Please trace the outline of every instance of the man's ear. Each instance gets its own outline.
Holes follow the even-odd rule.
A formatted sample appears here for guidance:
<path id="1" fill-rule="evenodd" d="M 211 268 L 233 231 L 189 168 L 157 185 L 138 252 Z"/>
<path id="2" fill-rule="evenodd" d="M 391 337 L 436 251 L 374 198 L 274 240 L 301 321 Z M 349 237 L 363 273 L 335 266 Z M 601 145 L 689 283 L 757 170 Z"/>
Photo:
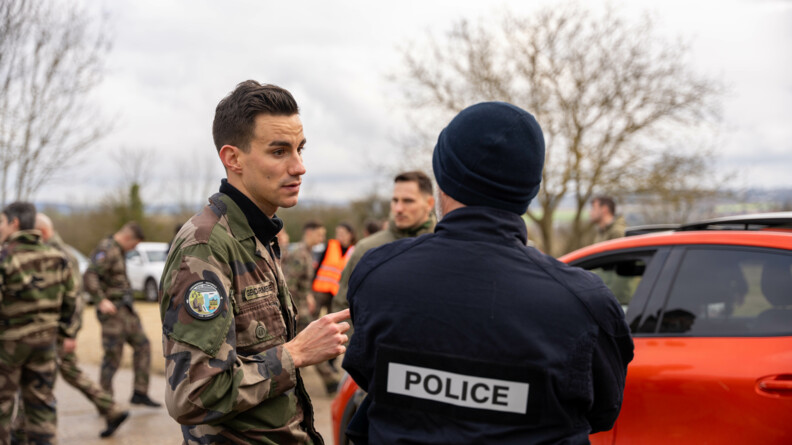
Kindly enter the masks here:
<path id="1" fill-rule="evenodd" d="M 241 165 L 239 157 L 241 151 L 238 147 L 230 145 L 225 145 L 220 148 L 219 154 L 221 161 L 225 167 L 227 171 L 233 172 L 236 174 L 241 174 Z"/>

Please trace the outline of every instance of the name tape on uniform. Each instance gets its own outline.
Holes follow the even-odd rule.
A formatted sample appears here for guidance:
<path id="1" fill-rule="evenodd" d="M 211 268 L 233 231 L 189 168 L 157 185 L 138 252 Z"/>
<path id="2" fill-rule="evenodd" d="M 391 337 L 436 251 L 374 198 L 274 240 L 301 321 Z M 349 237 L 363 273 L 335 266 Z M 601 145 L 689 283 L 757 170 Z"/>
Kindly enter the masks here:
<path id="1" fill-rule="evenodd" d="M 388 366 L 387 391 L 391 393 L 465 407 L 520 414 L 526 414 L 528 405 L 529 389 L 528 383 L 467 375 L 411 365 L 391 362 Z"/>

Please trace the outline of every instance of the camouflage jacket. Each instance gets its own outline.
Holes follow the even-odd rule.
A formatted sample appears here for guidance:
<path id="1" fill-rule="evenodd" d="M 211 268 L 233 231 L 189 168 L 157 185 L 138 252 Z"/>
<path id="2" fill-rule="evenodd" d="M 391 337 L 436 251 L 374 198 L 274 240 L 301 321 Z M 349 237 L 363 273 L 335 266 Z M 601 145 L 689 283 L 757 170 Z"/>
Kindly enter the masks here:
<path id="1" fill-rule="evenodd" d="M 126 274 L 125 259 L 124 253 L 121 247 L 111 236 L 102 240 L 90 255 L 91 262 L 83 277 L 85 290 L 89 293 L 93 302 L 97 305 L 104 297 L 117 304 L 122 301 L 124 294 L 132 290 Z"/>
<path id="2" fill-rule="evenodd" d="M 417 237 L 424 234 L 433 233 L 437 223 L 437 219 L 434 213 L 430 213 L 428 221 L 419 226 L 408 229 L 398 229 L 393 220 L 389 221 L 388 229 L 377 232 L 361 240 L 355 245 L 355 249 L 346 264 L 342 273 L 338 294 L 334 298 L 332 304 L 333 304 L 332 311 L 339 311 L 348 308 L 347 294 L 349 281 L 352 272 L 365 253 L 374 248 L 379 247 L 397 240 L 406 238 Z"/>
<path id="3" fill-rule="evenodd" d="M 305 302 L 306 296 L 312 292 L 312 286 L 314 271 L 314 260 L 310 249 L 304 243 L 300 242 L 288 254 L 282 261 L 283 270 L 286 280 L 287 286 L 297 305 L 297 307 L 301 307 Z"/>
<path id="4" fill-rule="evenodd" d="M 207 206 L 183 225 L 174 240 L 162 277 L 162 297 L 160 309 L 163 326 L 163 343 L 167 374 L 166 404 L 170 414 L 182 427 L 185 443 L 264 443 L 268 444 L 323 443 L 313 425 L 313 411 L 299 372 L 283 345 L 295 336 L 296 309 L 286 286 L 279 264 L 255 235 L 239 206 L 227 195 L 219 193 L 211 197 Z"/>
<path id="5" fill-rule="evenodd" d="M 66 255 L 54 248 L 46 245 L 42 242 L 40 232 L 36 230 L 24 230 L 12 234 L 0 253 L 0 340 L 17 340 L 31 334 L 48 330 L 57 331 L 59 335 L 73 338 L 76 334 L 77 329 L 75 313 L 76 301 L 76 291 L 72 270 Z"/>
<path id="6" fill-rule="evenodd" d="M 596 231 L 594 241 L 596 243 L 608 240 L 624 237 L 626 228 L 626 222 L 623 216 L 616 216 L 609 225 L 602 229 L 596 228 Z"/>

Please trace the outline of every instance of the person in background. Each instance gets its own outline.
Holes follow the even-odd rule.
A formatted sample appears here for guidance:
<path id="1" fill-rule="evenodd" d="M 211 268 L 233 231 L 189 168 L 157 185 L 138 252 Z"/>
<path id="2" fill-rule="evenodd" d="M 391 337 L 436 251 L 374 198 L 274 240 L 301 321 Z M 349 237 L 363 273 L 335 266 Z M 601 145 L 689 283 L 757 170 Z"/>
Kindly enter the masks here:
<path id="1" fill-rule="evenodd" d="M 364 224 L 363 234 L 363 238 L 368 237 L 381 230 L 383 230 L 383 225 L 380 221 L 374 220 L 367 220 Z"/>
<path id="2" fill-rule="evenodd" d="M 345 266 L 341 276 L 338 293 L 333 301 L 333 310 L 341 310 L 349 307 L 346 297 L 349 279 L 353 270 L 364 254 L 371 249 L 384 245 L 399 239 L 414 237 L 433 232 L 436 222 L 436 218 L 433 212 L 435 204 L 431 179 L 425 173 L 418 171 L 407 171 L 395 176 L 390 208 L 390 219 L 385 230 L 379 231 L 357 243 L 356 247 Z"/>
<path id="3" fill-rule="evenodd" d="M 126 274 L 125 253 L 135 248 L 144 238 L 143 230 L 137 222 L 132 221 L 127 223 L 111 236 L 103 239 L 90 255 L 91 262 L 84 275 L 84 287 L 94 302 L 102 329 L 102 340 L 104 355 L 101 366 L 100 385 L 108 394 L 113 394 L 113 378 L 121 362 L 124 344 L 128 343 L 133 349 L 134 387 L 130 404 L 154 407 L 161 407 L 160 403 L 153 401 L 148 395 L 151 361 L 151 352 L 150 343 L 143 329 L 140 318 L 134 307 L 134 299 L 132 289 Z"/>
<path id="4" fill-rule="evenodd" d="M 356 445 L 371 444 L 488 444 L 589 443 L 589 433 L 611 429 L 620 411 L 628 364 L 633 356 L 633 343 L 621 308 L 604 283 L 591 272 L 567 265 L 526 245 L 526 226 L 521 217 L 540 188 L 546 150 L 540 126 L 530 113 L 505 102 L 484 102 L 464 109 L 440 132 L 431 161 L 438 188 L 442 217 L 433 234 L 399 240 L 368 252 L 356 266 L 349 281 L 348 298 L 355 329 L 342 365 L 367 394 L 346 432 Z"/>
<path id="5" fill-rule="evenodd" d="M 595 230 L 594 243 L 624 237 L 626 228 L 626 223 L 622 215 L 616 216 L 616 205 L 614 199 L 608 196 L 597 196 L 592 199 L 591 204 L 591 210 L 589 214 L 589 219 L 595 226 Z"/>
<path id="6" fill-rule="evenodd" d="M 342 271 L 353 252 L 356 239 L 353 229 L 349 223 L 341 222 L 335 227 L 335 238 L 328 240 L 326 247 L 320 258 L 312 286 L 316 300 L 316 308 L 314 312 L 315 317 L 319 315 L 323 309 L 330 310 L 333 298 L 337 295 Z"/>
<path id="7" fill-rule="evenodd" d="M 107 426 L 99 435 L 103 438 L 110 437 L 128 417 L 129 413 L 114 402 L 112 394 L 104 390 L 87 376 L 83 372 L 78 365 L 76 351 L 76 338 L 70 338 L 59 334 L 57 348 L 58 370 L 63 378 L 67 383 L 81 392 L 96 408 L 101 416 L 105 419 Z M 77 290 L 82 289 L 82 278 L 79 273 L 79 266 L 75 257 L 67 250 L 66 245 L 56 231 L 50 218 L 42 213 L 37 213 L 34 227 L 41 232 L 43 242 L 57 249 L 68 257 L 72 270 Z M 75 320 L 75 336 L 81 327 L 82 312 L 85 304 L 83 299 L 79 295 L 76 299 Z"/>
<path id="8" fill-rule="evenodd" d="M 68 257 L 61 251 L 44 243 L 40 232 L 34 228 L 36 209 L 32 203 L 17 201 L 6 206 L 0 214 L 0 243 L 4 243 L 0 255 L 0 443 L 11 443 L 12 414 L 16 398 L 20 393 L 24 420 L 20 426 L 28 443 L 48 444 L 57 442 L 57 421 L 56 402 L 53 388 L 56 377 L 56 345 L 58 337 L 74 339 L 77 331 L 75 312 L 77 293 L 74 276 Z"/>
<path id="9" fill-rule="evenodd" d="M 312 287 L 315 304 L 313 311 L 313 318 L 315 319 L 321 316 L 323 312 L 331 312 L 332 301 L 338 292 L 341 273 L 349 258 L 354 253 L 356 238 L 354 230 L 350 224 L 342 222 L 335 227 L 335 238 L 328 240 L 326 248 L 320 257 L 319 264 L 315 274 Z M 333 394 L 336 390 L 340 377 L 339 373 L 332 360 L 317 364 L 316 369 L 322 378 L 327 394 Z"/>
<path id="10" fill-rule="evenodd" d="M 315 311 L 316 303 L 312 290 L 313 279 L 317 265 L 312 252 L 314 247 L 325 242 L 326 230 L 319 221 L 311 220 L 303 224 L 301 241 L 295 244 L 288 255 L 281 261 L 287 286 L 298 308 L 297 331 L 302 331 L 308 324 L 314 320 L 313 316 Z"/>

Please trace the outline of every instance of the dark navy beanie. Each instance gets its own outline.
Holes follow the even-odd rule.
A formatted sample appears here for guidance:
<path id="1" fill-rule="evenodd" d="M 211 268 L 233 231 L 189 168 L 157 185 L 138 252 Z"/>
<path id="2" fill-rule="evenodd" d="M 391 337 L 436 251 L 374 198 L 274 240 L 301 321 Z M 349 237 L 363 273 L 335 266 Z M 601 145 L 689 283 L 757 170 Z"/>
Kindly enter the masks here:
<path id="1" fill-rule="evenodd" d="M 520 214 L 525 213 L 531 201 L 538 193 L 545 159 L 545 146 L 542 130 L 533 116 L 520 108 L 504 102 L 484 102 L 469 107 L 460 112 L 439 135 L 433 154 L 433 170 L 439 188 L 445 193 L 463 204 L 494 207 Z"/>

